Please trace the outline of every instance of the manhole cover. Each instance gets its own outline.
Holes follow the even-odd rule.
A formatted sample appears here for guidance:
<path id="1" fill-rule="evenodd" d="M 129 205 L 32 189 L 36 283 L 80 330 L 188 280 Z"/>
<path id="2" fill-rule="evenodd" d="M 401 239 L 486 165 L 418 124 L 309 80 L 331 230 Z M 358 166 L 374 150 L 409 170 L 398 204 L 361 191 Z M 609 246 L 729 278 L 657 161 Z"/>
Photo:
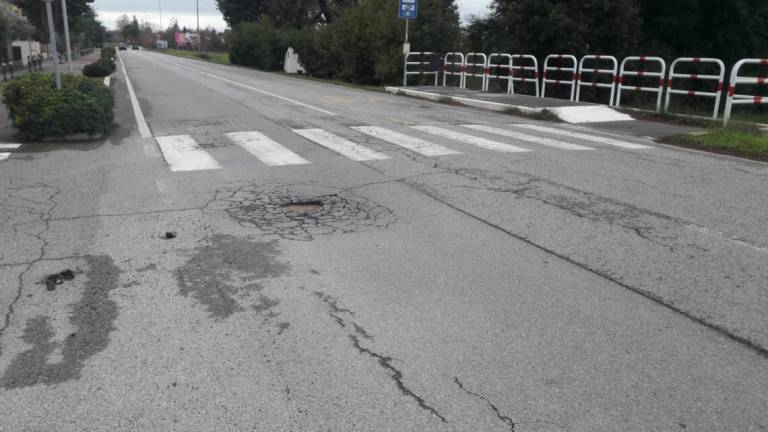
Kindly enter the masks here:
<path id="1" fill-rule="evenodd" d="M 395 217 L 389 209 L 356 194 L 331 189 L 299 185 L 269 185 L 246 183 L 229 185 L 218 190 L 208 209 L 216 211 L 222 211 L 242 225 L 255 227 L 265 233 L 278 235 L 282 238 L 296 240 L 312 240 L 314 236 L 354 232 L 367 228 L 377 227 L 385 228 L 395 221 Z"/>

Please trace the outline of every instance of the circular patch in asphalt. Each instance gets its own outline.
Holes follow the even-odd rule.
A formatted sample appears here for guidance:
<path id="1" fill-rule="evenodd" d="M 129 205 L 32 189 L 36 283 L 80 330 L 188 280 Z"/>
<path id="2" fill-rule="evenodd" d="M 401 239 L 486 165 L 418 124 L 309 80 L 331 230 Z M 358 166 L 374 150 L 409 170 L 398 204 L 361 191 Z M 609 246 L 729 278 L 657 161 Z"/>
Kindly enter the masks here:
<path id="1" fill-rule="evenodd" d="M 216 197 L 208 206 L 209 210 L 223 211 L 243 226 L 254 226 L 265 233 L 277 235 L 285 239 L 306 241 L 313 240 L 314 236 L 355 232 L 367 228 L 384 228 L 396 221 L 393 213 L 385 207 L 353 193 L 302 185 L 269 185 L 250 183 L 227 185 L 217 190 Z"/>

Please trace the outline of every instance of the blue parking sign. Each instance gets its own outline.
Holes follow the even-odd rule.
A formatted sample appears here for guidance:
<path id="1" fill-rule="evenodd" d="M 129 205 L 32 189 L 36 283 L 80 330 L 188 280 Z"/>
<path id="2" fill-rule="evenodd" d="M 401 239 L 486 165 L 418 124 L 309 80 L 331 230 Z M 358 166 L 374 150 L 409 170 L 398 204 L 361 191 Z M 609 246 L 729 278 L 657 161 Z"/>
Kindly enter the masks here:
<path id="1" fill-rule="evenodd" d="M 399 5 L 399 17 L 405 19 L 413 19 L 417 18 L 418 0 L 400 0 Z"/>

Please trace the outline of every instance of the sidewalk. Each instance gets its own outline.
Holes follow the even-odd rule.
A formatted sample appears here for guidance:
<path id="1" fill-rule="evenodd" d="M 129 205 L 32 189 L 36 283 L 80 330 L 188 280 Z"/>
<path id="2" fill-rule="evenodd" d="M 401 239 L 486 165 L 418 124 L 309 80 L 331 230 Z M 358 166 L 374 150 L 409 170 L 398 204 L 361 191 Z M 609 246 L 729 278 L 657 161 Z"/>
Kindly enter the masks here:
<path id="1" fill-rule="evenodd" d="M 385 87 L 386 92 L 435 101 L 452 103 L 494 111 L 505 112 L 513 115 L 517 112 L 523 114 L 534 114 L 546 112 L 553 114 L 566 123 L 590 125 L 590 127 L 608 130 L 645 138 L 657 138 L 699 130 L 698 128 L 639 120 L 605 105 L 551 98 L 542 98 L 529 95 L 483 92 L 477 90 L 463 89 L 455 87 L 423 86 L 395 87 Z"/>

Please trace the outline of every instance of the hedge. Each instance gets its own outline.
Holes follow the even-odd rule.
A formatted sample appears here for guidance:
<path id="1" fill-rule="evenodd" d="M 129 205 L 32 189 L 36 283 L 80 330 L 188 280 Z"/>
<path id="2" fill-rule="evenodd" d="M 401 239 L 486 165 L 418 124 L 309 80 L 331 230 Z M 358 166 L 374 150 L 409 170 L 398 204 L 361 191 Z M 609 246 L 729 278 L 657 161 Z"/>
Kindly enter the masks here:
<path id="1" fill-rule="evenodd" d="M 111 59 L 107 58 L 103 58 L 85 66 L 82 72 L 84 76 L 91 77 L 102 77 L 110 75 L 115 71 L 116 67 L 115 63 Z"/>
<path id="2" fill-rule="evenodd" d="M 12 124 L 25 139 L 36 140 L 47 137 L 60 137 L 83 133 L 91 135 L 100 134 L 108 134 L 111 128 L 113 117 L 113 98 L 111 90 L 98 81 L 81 76 L 62 75 L 62 90 L 56 90 L 53 75 L 29 74 L 10 82 L 3 91 L 2 100 L 8 108 Z"/>

